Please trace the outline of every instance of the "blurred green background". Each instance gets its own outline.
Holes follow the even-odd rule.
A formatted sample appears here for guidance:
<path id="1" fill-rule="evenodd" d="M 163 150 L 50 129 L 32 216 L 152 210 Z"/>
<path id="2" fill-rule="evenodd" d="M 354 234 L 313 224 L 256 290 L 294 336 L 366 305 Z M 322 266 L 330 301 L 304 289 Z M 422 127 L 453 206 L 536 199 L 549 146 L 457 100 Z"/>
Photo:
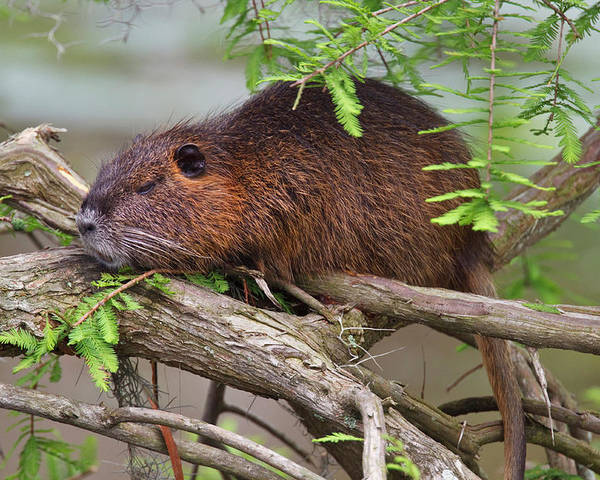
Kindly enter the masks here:
<path id="1" fill-rule="evenodd" d="M 46 122 L 68 129 L 57 147 L 82 175 L 91 182 L 98 168 L 135 135 L 190 117 L 200 119 L 247 98 L 243 59 L 224 61 L 226 26 L 218 24 L 223 8 L 221 2 L 199 7 L 188 1 L 172 2 L 139 11 L 130 27 L 120 22 L 104 3 L 67 1 L 63 2 L 40 2 L 44 12 L 62 12 L 64 19 L 55 36 L 67 50 L 58 58 L 57 49 L 46 37 L 56 20 L 37 16 L 17 15 L 0 3 L 0 120 L 8 129 L 0 132 L 0 140 L 10 132 Z M 587 211 L 600 207 L 600 197 L 596 193 L 561 229 L 527 252 L 527 260 L 515 262 L 497 275 L 499 291 L 535 301 L 599 304 L 600 300 L 600 265 L 598 225 L 581 225 L 578 220 Z M 456 353 L 457 342 L 423 327 L 411 326 L 392 335 L 372 350 L 377 355 L 401 347 L 400 351 L 377 358 L 385 376 L 407 385 L 409 392 L 419 395 L 426 369 L 425 399 L 435 404 L 470 395 L 487 395 L 490 391 L 483 370 L 470 376 L 448 394 L 445 390 L 458 376 L 481 361 L 473 349 Z M 542 360 L 584 404 L 586 389 L 600 384 L 600 358 L 557 350 L 541 351 Z M 206 382 L 186 373 L 162 367 L 162 385 L 183 414 L 201 417 Z M 286 432 L 295 432 L 299 442 L 311 449 L 303 429 L 284 408 L 274 408 L 271 400 L 256 399 L 242 392 L 229 390 L 227 399 L 273 422 Z M 48 389 L 89 402 L 114 401 L 99 394 L 90 383 L 79 359 L 64 359 L 65 371 L 62 382 Z M 124 471 L 126 446 L 110 440 L 100 440 L 100 471 L 89 478 L 108 479 L 128 478 Z M 570 72 L 585 80 L 599 74 L 590 70 L 590 59 L 597 58 L 597 46 L 590 40 L 578 46 L 568 59 Z M 10 255 L 35 249 L 26 236 L 0 236 L 0 255 Z M 500 478 L 502 446 L 493 444 L 484 450 L 484 467 L 492 478 Z M 4 412 L 0 414 L 0 447 L 7 453 L 16 436 L 15 432 L 3 433 L 12 420 Z M 239 417 L 236 426 L 241 433 L 259 434 L 270 447 L 278 445 L 277 441 Z M 15 382 L 10 372 L 16 361 L 0 358 L 0 382 Z M 452 97 L 427 99 L 438 108 L 464 107 L 463 102 Z M 424 72 L 428 81 L 449 84 L 448 71 Z M 544 461 L 543 452 L 532 446 L 528 457 L 532 464 Z M 80 438 L 82 433 L 60 426 L 67 439 Z M 124 8 L 129 2 L 120 2 L 122 19 L 128 19 L 136 12 Z M 599 104 L 598 94 L 583 93 L 590 106 Z M 0 475 L 14 473 L 14 459 Z M 540 159 L 551 155 L 544 150 L 532 153 Z M 475 130 L 470 132 L 474 143 L 481 142 Z M 496 415 L 479 416 L 472 420 L 494 419 Z M 588 126 L 579 124 L 581 134 Z M 149 6 L 154 2 L 146 1 L 139 4 Z M 462 75 L 456 71 L 457 83 Z"/>

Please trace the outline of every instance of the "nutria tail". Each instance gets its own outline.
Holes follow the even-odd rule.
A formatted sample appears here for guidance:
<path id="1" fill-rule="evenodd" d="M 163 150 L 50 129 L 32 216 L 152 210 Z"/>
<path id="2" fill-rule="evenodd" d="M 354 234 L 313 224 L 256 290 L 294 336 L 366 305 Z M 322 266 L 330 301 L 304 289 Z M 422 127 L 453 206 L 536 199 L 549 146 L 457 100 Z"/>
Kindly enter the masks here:
<path id="1" fill-rule="evenodd" d="M 500 411 L 502 416 L 504 431 L 505 480 L 522 480 L 524 475 L 526 448 L 524 425 L 524 416 L 522 408 L 521 395 L 510 357 L 508 343 L 504 340 L 476 335 L 475 339 L 482 356 L 485 367 Z"/>
<path id="2" fill-rule="evenodd" d="M 475 335 L 475 339 L 481 354 L 498 407 L 502 417 L 504 433 L 504 480 L 522 480 L 524 476 L 526 453 L 526 446 L 524 416 L 522 405 L 521 393 L 510 356 L 509 345 L 506 340 Z M 488 268 L 483 265 L 470 271 L 465 291 L 492 297 L 496 296 L 495 291 Z"/>

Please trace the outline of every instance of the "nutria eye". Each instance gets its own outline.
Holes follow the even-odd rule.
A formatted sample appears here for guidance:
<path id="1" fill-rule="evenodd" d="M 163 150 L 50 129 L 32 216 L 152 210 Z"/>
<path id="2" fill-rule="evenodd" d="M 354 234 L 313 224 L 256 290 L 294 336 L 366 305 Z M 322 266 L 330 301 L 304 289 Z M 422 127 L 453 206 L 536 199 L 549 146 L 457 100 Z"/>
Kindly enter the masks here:
<path id="1" fill-rule="evenodd" d="M 186 144 L 180 147 L 179 147 L 175 154 L 175 159 L 179 168 L 184 176 L 191 178 L 198 176 L 204 172 L 206 164 L 206 160 L 204 155 L 195 144 Z"/>
<path id="2" fill-rule="evenodd" d="M 139 194 L 146 194 L 153 190 L 154 186 L 156 185 L 154 181 L 149 181 L 140 186 L 136 191 Z"/>

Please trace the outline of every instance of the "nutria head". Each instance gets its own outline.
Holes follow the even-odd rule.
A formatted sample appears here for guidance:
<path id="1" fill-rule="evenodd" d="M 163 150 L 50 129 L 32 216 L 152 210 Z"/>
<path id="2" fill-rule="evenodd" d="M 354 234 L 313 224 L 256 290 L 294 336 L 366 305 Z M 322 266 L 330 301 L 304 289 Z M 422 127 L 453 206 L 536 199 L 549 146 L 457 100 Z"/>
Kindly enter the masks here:
<path id="1" fill-rule="evenodd" d="M 208 133 L 200 131 L 196 126 L 180 124 L 169 130 L 144 137 L 138 136 L 129 147 L 103 166 L 82 205 L 76 219 L 83 243 L 87 251 L 106 267 L 114 269 L 123 265 L 201 271 L 223 262 L 224 256 L 234 251 L 236 222 L 239 218 L 240 192 L 229 172 L 229 159 L 227 154 L 210 141 Z"/>

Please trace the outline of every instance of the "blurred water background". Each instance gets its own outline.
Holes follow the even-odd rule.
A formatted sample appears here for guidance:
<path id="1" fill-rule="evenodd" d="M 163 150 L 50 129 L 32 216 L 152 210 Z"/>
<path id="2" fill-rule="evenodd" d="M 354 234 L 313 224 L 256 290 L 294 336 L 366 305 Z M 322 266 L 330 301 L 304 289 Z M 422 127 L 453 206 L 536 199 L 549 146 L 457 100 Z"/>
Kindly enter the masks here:
<path id="1" fill-rule="evenodd" d="M 245 99 L 248 94 L 245 85 L 243 60 L 223 61 L 226 27 L 219 24 L 223 4 L 202 5 L 202 12 L 192 1 L 168 2 L 162 6 L 142 10 L 128 33 L 127 43 L 119 40 L 126 26 L 110 20 L 112 14 L 103 3 L 71 0 L 59 3 L 41 2 L 44 11 L 62 11 L 65 21 L 55 35 L 68 48 L 58 59 L 57 50 L 44 36 L 31 36 L 52 29 L 53 19 L 14 17 L 0 2 L 0 119 L 12 132 L 46 122 L 68 129 L 57 147 L 85 178 L 92 181 L 100 163 L 108 159 L 134 136 L 184 118 L 199 118 Z M 480 362 L 476 351 L 455 352 L 458 343 L 424 327 L 412 326 L 398 332 L 374 348 L 375 355 L 402 347 L 401 351 L 377 359 L 386 377 L 405 383 L 412 394 L 420 394 L 426 369 L 425 399 L 434 404 L 471 395 L 489 395 L 487 380 L 482 370 L 470 376 L 448 394 L 444 389 L 460 375 Z M 599 228 L 578 223 L 582 213 L 573 215 L 557 232 L 527 254 L 531 264 L 557 286 L 556 301 L 599 304 Z M 587 388 L 600 383 L 598 357 L 547 349 L 540 353 L 544 362 L 581 401 Z M 161 367 L 161 384 L 181 413 L 200 418 L 207 383 L 184 372 Z M 310 449 L 310 443 L 295 420 L 284 408 L 273 408 L 273 401 L 260 399 L 229 389 L 227 400 L 266 418 L 288 433 L 293 431 L 304 446 Z M 65 358 L 63 380 L 47 390 L 90 402 L 110 402 L 91 385 L 79 359 Z M 89 478 L 124 480 L 125 445 L 100 439 L 100 471 Z M 576 47 L 567 65 L 573 75 L 585 81 L 598 74 L 597 47 L 590 41 Z M 0 236 L 0 255 L 10 255 L 36 248 L 25 236 Z M 484 466 L 492 478 L 499 478 L 502 447 L 494 444 L 484 450 Z M 501 293 L 522 276 L 522 264 L 516 264 L 503 270 L 497 278 Z M 271 447 L 279 442 L 238 417 L 232 425 L 241 432 L 259 436 Z M 3 433 L 12 421 L 4 412 L 0 414 L 0 445 L 6 453 L 17 433 Z M 0 382 L 15 382 L 10 372 L 16 361 L 0 358 Z M 448 97 L 427 100 L 439 108 L 464 107 L 462 100 Z M 448 84 L 448 73 L 435 70 L 425 75 L 428 81 Z M 600 208 L 600 198 L 596 193 L 579 211 Z M 82 438 L 82 433 L 59 425 L 66 439 Z M 543 462 L 542 449 L 531 447 L 529 461 Z M 590 106 L 599 104 L 598 95 L 584 91 L 584 97 Z M 521 295 L 534 301 L 540 298 L 537 293 L 526 287 Z M 13 473 L 16 462 L 10 461 L 2 474 Z M 547 151 L 535 152 L 538 158 L 547 158 Z M 479 132 L 472 130 L 473 139 L 477 144 Z M 475 421 L 496 416 L 474 416 Z M 588 127 L 580 122 L 581 134 Z M 0 140 L 9 134 L 0 131 Z"/>

